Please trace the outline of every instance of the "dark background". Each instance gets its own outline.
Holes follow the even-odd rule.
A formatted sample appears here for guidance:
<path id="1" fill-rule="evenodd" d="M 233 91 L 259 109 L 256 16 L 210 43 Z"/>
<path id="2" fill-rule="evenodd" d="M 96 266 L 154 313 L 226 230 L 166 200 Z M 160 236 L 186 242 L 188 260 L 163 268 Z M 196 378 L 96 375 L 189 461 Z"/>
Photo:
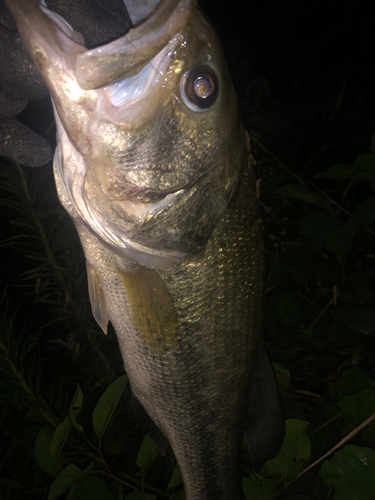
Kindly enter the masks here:
<path id="1" fill-rule="evenodd" d="M 261 202 L 265 229 L 267 263 L 265 333 L 270 354 L 276 368 L 287 418 L 301 419 L 307 422 L 312 454 L 293 461 L 298 472 L 331 448 L 375 411 L 374 217 L 375 155 L 374 19 L 359 2 L 273 1 L 229 3 L 219 8 L 217 2 L 207 0 L 199 3 L 219 32 L 238 96 L 243 120 L 251 136 L 257 174 L 261 181 Z M 78 382 L 86 398 L 78 420 L 85 427 L 89 440 L 96 442 L 90 424 L 92 409 L 109 383 L 122 373 L 122 363 L 113 331 L 106 338 L 92 320 L 87 293 L 84 259 L 72 223 L 57 202 L 50 165 L 37 169 L 19 168 L 4 158 L 2 164 L 0 276 L 3 292 L 0 323 L 2 327 L 0 396 L 4 453 L 0 475 L 6 498 L 45 498 L 53 475 L 41 458 L 35 461 L 35 440 L 43 424 L 54 428 L 65 416 Z M 140 478 L 136 458 L 145 432 L 134 423 L 127 388 L 106 433 L 105 457 L 115 475 L 125 472 L 133 478 Z M 318 499 L 333 498 L 334 492 L 315 468 L 280 493 L 277 498 Z M 54 145 L 54 128 L 49 98 L 31 102 L 18 118 Z M 90 447 L 79 433 L 73 430 L 64 448 L 65 466 L 70 460 L 83 469 L 92 460 Z M 171 456 L 152 462 L 145 479 L 146 485 L 165 491 L 173 465 Z M 375 430 L 371 424 L 349 442 L 360 449 L 375 449 Z M 262 470 L 263 477 L 278 490 L 297 473 L 278 475 Z M 110 489 L 125 496 L 132 490 L 110 478 Z M 244 451 L 244 474 L 252 478 L 251 467 Z M 355 498 L 350 484 L 344 483 L 350 498 Z M 348 471 L 361 483 L 359 471 Z M 267 495 L 262 489 L 258 498 L 275 498 Z M 335 175 L 328 169 L 336 165 Z"/>

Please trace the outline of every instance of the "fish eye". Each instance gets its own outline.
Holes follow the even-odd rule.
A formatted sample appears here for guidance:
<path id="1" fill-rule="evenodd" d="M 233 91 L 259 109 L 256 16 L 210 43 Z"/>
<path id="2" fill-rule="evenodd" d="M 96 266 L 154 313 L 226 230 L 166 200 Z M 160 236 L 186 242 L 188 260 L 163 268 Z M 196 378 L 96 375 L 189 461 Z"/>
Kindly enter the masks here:
<path id="1" fill-rule="evenodd" d="M 184 101 L 187 106 L 196 111 L 204 111 L 213 105 L 217 98 L 219 87 L 217 78 L 214 72 L 209 68 L 205 66 L 200 66 L 184 74 L 180 84 L 180 90 Z"/>

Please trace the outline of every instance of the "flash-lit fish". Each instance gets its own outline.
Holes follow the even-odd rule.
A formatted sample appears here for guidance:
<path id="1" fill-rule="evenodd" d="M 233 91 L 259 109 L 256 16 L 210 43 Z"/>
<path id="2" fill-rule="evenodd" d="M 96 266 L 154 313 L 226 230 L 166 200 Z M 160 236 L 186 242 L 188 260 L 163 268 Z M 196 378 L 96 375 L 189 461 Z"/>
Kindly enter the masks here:
<path id="1" fill-rule="evenodd" d="M 120 39 L 88 51 L 81 36 L 59 16 L 31 0 L 6 0 L 24 40 L 52 94 L 59 139 L 54 164 L 56 182 L 60 200 L 75 222 L 87 260 L 90 297 L 94 316 L 105 332 L 109 319 L 115 328 L 132 391 L 172 447 L 182 473 L 187 500 L 241 500 L 240 450 L 244 432 L 254 465 L 259 466 L 277 452 L 284 432 L 278 393 L 262 337 L 263 254 L 262 231 L 244 132 L 239 118 L 236 100 L 217 36 L 197 8 L 195 0 L 125 1 L 136 27 Z"/>

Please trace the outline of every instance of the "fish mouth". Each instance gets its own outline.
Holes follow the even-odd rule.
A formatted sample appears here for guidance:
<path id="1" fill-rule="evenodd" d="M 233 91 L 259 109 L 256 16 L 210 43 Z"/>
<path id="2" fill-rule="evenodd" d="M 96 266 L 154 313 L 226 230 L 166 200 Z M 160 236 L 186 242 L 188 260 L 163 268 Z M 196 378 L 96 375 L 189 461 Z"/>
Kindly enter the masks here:
<path id="1" fill-rule="evenodd" d="M 122 207 L 124 213 L 130 213 L 134 215 L 134 220 L 137 226 L 141 224 L 140 229 L 152 218 L 163 210 L 172 206 L 180 196 L 186 198 L 186 193 L 194 191 L 200 191 L 205 184 L 214 184 L 209 180 L 214 167 L 199 178 L 182 186 L 176 187 L 169 190 L 160 191 L 149 189 L 143 190 L 136 186 L 134 186 L 136 194 L 132 196 L 130 190 L 127 194 L 126 199 L 120 201 L 116 200 L 110 202 L 112 206 Z M 232 187 L 225 193 L 224 192 L 219 196 L 226 204 L 232 195 Z"/>
<path id="2" fill-rule="evenodd" d="M 166 195 L 163 199 L 153 203 L 132 202 L 128 200 L 121 202 L 111 203 L 112 223 L 108 224 L 108 209 L 91 204 L 89 197 L 85 196 L 85 210 L 80 209 L 81 216 L 86 212 L 90 227 L 119 255 L 129 260 L 150 268 L 168 268 L 179 262 L 192 260 L 196 260 L 203 252 L 217 222 L 228 207 L 229 201 L 219 192 L 213 193 L 214 187 L 212 183 L 202 180 L 189 189 L 183 189 Z"/>
<path id="3" fill-rule="evenodd" d="M 138 204 L 142 205 L 153 204 L 157 206 L 161 203 L 165 203 L 168 196 L 180 191 L 185 190 L 185 191 L 193 187 L 201 178 L 181 185 L 177 185 L 168 189 L 158 189 L 150 187 L 146 188 L 143 188 L 135 184 L 129 183 L 125 183 L 121 186 L 124 193 L 121 197 L 115 194 L 114 198 L 110 197 L 111 192 L 108 188 L 106 195 L 109 201 L 114 202 Z M 209 172 L 201 177 L 203 177 L 211 172 Z"/>
<path id="4" fill-rule="evenodd" d="M 124 233 L 134 247 L 142 246 L 142 251 L 149 254 L 163 256 L 176 262 L 185 260 L 194 259 L 202 253 L 218 221 L 227 208 L 237 186 L 238 178 L 233 176 L 228 179 L 226 185 L 217 182 L 217 175 L 213 169 L 197 180 L 175 190 L 157 194 L 157 199 L 145 196 L 140 200 L 131 200 L 113 201 L 109 203 L 112 211 L 116 214 L 116 218 L 112 217 L 111 231 L 123 239 Z M 98 204 L 98 198 L 91 197 L 86 190 L 87 199 L 91 213 L 96 212 L 96 216 L 103 217 L 103 223 L 109 217 L 105 215 L 106 207 L 102 203 Z M 147 190 L 144 195 L 150 195 Z"/>
<path id="5" fill-rule="evenodd" d="M 85 51 L 77 56 L 75 75 L 78 83 L 83 90 L 94 90 L 119 81 L 125 77 L 129 77 L 136 74 L 158 54 L 168 43 L 181 27 L 185 25 L 196 3 L 196 0 L 153 0 L 144 3 L 133 0 L 126 0 L 125 3 L 132 19 L 136 26 L 123 36 L 105 45 Z"/>

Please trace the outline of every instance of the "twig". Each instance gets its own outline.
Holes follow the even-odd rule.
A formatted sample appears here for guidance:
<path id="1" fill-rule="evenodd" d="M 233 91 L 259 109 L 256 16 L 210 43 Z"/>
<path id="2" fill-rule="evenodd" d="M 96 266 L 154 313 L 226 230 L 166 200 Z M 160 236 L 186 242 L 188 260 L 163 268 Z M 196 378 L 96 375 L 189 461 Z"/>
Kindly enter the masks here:
<path id="1" fill-rule="evenodd" d="M 311 431 L 310 437 L 322 428 L 326 426 L 333 421 L 343 415 L 341 414 L 343 413 L 339 413 L 339 414 L 333 417 L 327 421 L 317 428 L 312 432 Z"/>
<path id="2" fill-rule="evenodd" d="M 348 441 L 355 435 L 372 422 L 375 418 L 375 411 L 371 416 L 366 419 L 363 423 L 358 426 L 345 437 L 325 454 L 297 475 L 296 479 L 305 473 L 326 458 L 334 452 Z M 277 493 L 276 496 L 282 491 L 287 488 L 292 481 L 290 481 L 282 487 Z"/>
<path id="3" fill-rule="evenodd" d="M 340 294 L 340 292 L 337 292 L 335 293 L 333 298 L 320 313 L 310 326 L 309 329 L 309 330 L 313 328 L 313 327 L 320 318 L 333 303 L 334 305 L 336 301 L 337 303 L 337 298 Z"/>
<path id="4" fill-rule="evenodd" d="M 300 394 L 310 396 L 316 398 L 322 398 L 324 397 L 320 395 L 309 391 L 301 390 L 296 390 L 295 392 Z"/>

